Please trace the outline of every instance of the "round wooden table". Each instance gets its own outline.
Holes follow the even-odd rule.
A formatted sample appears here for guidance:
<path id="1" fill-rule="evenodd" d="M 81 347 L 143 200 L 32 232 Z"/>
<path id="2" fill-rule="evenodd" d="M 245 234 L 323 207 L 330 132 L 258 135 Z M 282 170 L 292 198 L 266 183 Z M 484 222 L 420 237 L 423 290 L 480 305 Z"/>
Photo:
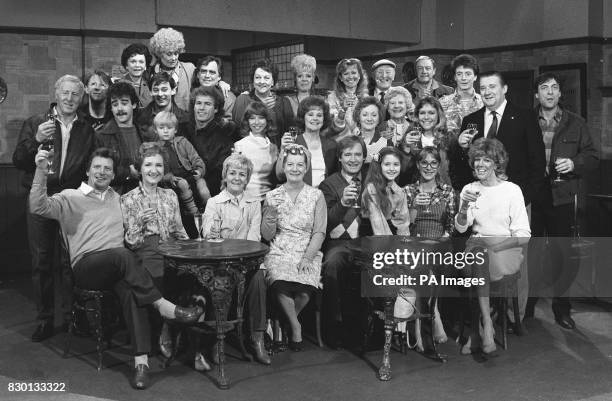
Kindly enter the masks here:
<path id="1" fill-rule="evenodd" d="M 385 340 L 382 364 L 378 371 L 378 378 L 382 381 L 387 381 L 391 379 L 391 366 L 390 355 L 391 341 L 394 328 L 398 320 L 393 315 L 394 303 L 401 287 L 415 288 L 419 289 L 421 298 L 424 291 L 430 292 L 426 295 L 431 298 L 431 304 L 434 305 L 437 297 L 437 286 L 418 285 L 419 281 L 415 280 L 416 285 L 386 285 L 376 286 L 372 285 L 375 275 L 383 274 L 388 277 L 406 277 L 411 276 L 416 278 L 422 274 L 429 275 L 438 275 L 443 267 L 421 263 L 415 266 L 403 263 L 384 264 L 386 265 L 378 270 L 374 266 L 374 253 L 384 253 L 403 254 L 404 251 L 417 253 L 438 252 L 445 252 L 451 250 L 450 242 L 446 239 L 434 239 L 392 235 L 394 236 L 375 236 L 363 237 L 352 240 L 348 248 L 353 252 L 355 264 L 361 269 L 361 282 L 362 298 L 382 298 L 384 306 L 384 320 Z M 411 319 L 419 318 L 431 323 L 431 342 L 433 349 L 424 354 L 428 357 L 444 363 L 447 359 L 437 351 L 436 343 L 433 337 L 433 324 L 434 316 L 433 309 L 425 313 L 427 302 L 419 302 L 422 306 L 420 312 L 415 312 Z M 366 330 L 363 346 L 365 350 L 369 336 L 369 330 Z M 368 323 L 371 323 L 372 314 L 368 313 Z"/>
<path id="2" fill-rule="evenodd" d="M 223 389 L 229 388 L 229 381 L 225 374 L 225 358 L 224 347 L 225 333 L 236 327 L 242 353 L 246 356 L 242 335 L 242 320 L 245 277 L 246 272 L 259 269 L 265 256 L 269 250 L 268 246 L 256 241 L 233 239 L 225 239 L 221 242 L 213 242 L 193 240 L 175 240 L 160 244 L 159 249 L 165 260 L 165 267 L 191 276 L 210 293 L 214 309 L 214 320 L 208 320 L 202 323 L 214 329 L 216 333 L 219 358 L 218 373 L 218 386 Z M 236 311 L 236 320 L 227 321 L 232 301 L 234 290 L 237 294 Z"/>

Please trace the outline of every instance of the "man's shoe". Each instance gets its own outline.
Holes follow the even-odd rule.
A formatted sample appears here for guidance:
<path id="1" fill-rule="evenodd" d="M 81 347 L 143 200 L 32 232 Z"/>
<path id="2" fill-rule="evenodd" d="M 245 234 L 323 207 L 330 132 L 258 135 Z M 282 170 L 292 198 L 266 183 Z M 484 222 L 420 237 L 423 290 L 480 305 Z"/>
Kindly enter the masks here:
<path id="1" fill-rule="evenodd" d="M 258 340 L 251 340 L 249 346 L 250 349 L 256 361 L 262 364 L 267 365 L 271 365 L 271 359 L 266 350 L 264 345 L 263 338 Z"/>
<path id="2" fill-rule="evenodd" d="M 49 321 L 44 322 L 40 323 L 31 337 L 32 342 L 40 342 L 46 340 L 54 335 L 54 327 L 53 323 Z"/>
<path id="3" fill-rule="evenodd" d="M 147 388 L 149 384 L 149 373 L 148 375 L 149 367 L 144 364 L 139 364 L 135 367 L 133 380 L 132 385 L 135 389 L 142 390 Z"/>
<path id="4" fill-rule="evenodd" d="M 175 306 L 175 317 L 174 321 L 180 323 L 193 323 L 197 321 L 200 316 L 204 313 L 203 309 L 200 307 L 187 307 Z"/>
<path id="5" fill-rule="evenodd" d="M 575 329 L 576 325 L 574 320 L 573 320 L 569 314 L 558 314 L 560 315 L 555 315 L 555 320 L 558 325 L 565 329 L 566 329 L 570 330 Z"/>

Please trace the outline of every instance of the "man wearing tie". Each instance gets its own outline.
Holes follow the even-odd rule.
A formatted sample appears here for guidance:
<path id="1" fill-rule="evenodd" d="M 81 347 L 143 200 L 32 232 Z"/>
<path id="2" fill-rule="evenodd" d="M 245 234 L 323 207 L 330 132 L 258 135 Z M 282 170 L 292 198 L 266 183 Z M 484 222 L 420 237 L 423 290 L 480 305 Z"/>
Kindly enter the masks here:
<path id="1" fill-rule="evenodd" d="M 481 109 L 463 118 L 460 136 L 451 142 L 449 152 L 449 171 L 453 188 L 460 190 L 467 184 L 474 181 L 472 170 L 468 162 L 468 151 L 472 142 L 480 137 L 495 138 L 502 142 L 508 153 L 509 159 L 506 171 L 508 180 L 518 185 L 522 190 L 528 212 L 530 216 L 531 203 L 542 191 L 545 174 L 545 150 L 540 127 L 533 111 L 519 108 L 505 99 L 508 88 L 502 74 L 496 71 L 480 73 L 479 86 L 484 105 Z M 523 316 L 527 299 L 528 287 L 526 265 L 523 261 L 519 283 L 519 305 Z M 475 124 L 476 130 L 468 129 L 468 124 Z"/>
<path id="2" fill-rule="evenodd" d="M 372 66 L 373 76 L 374 74 L 375 87 L 370 95 L 375 96 L 380 102 L 384 104 L 384 99 L 385 93 L 391 86 L 395 78 L 395 73 L 396 63 L 386 59 L 382 59 L 375 62 Z"/>

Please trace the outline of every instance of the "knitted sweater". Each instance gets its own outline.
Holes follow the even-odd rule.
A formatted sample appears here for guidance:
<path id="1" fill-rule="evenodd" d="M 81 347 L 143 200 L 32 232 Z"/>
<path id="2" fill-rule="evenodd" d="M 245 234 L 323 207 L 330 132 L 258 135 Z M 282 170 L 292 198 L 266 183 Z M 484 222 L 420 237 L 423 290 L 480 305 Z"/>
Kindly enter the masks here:
<path id="1" fill-rule="evenodd" d="M 110 187 L 103 200 L 99 199 L 89 186 L 83 183 L 79 189 L 66 189 L 48 198 L 46 186 L 47 182 L 46 174 L 43 170 L 37 169 L 33 180 L 29 199 L 31 212 L 44 217 L 57 220 L 60 225 L 62 234 L 67 244 L 72 268 L 85 254 L 110 249 L 123 247 L 123 222 L 119 195 Z"/>

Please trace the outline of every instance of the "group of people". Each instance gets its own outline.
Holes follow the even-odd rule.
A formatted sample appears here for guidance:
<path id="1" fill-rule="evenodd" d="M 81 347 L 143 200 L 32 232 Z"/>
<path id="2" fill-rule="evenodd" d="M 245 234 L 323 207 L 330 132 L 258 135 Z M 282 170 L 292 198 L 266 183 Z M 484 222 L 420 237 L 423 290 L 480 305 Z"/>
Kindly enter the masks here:
<path id="1" fill-rule="evenodd" d="M 174 239 L 217 237 L 265 241 L 271 247 L 259 271 L 248 274 L 245 298 L 249 344 L 258 363 L 271 364 L 263 342 L 270 315 L 284 322 L 288 343 L 276 337 L 275 348 L 303 349 L 300 313 L 316 292 L 323 291 L 323 307 L 332 346 L 342 341 L 342 276 L 354 268 L 350 240 L 369 235 L 404 235 L 436 238 L 469 235 L 465 248 L 486 247 L 489 253 L 488 270 L 466 269 L 471 274 L 485 275 L 488 283 L 520 271 L 519 291 L 525 316 L 532 316 L 536 298 L 527 303 L 529 293 L 527 265 L 523 253 L 530 236 L 569 236 L 574 222 L 574 205 L 582 177 L 597 166 L 598 155 L 583 119 L 560 105 L 562 82 L 555 74 L 545 73 L 534 81 L 537 110 L 525 110 L 505 100 L 508 88 L 501 72 L 481 72 L 475 57 L 462 53 L 451 62 L 457 87 L 450 88 L 436 81 L 436 62 L 426 55 L 415 59 L 416 78 L 403 86 L 394 86 L 396 63 L 385 58 L 374 63 L 370 77 L 358 58 L 343 59 L 337 64 L 334 88 L 325 96 L 315 95 L 316 60 L 311 55 L 296 55 L 291 64 L 295 78 L 295 94 L 283 97 L 273 91 L 279 70 L 268 60 L 259 60 L 251 67 L 252 91 L 235 95 L 222 79 L 222 60 L 209 55 L 195 65 L 178 60 L 185 47 L 182 33 L 165 27 L 153 35 L 148 46 L 133 43 L 120 55 L 127 74 L 113 83 L 105 72 L 96 70 L 82 81 L 66 74 L 55 83 L 55 101 L 48 110 L 25 120 L 12 160 L 24 172 L 24 183 L 30 190 L 27 215 L 38 326 L 31 339 L 39 342 L 53 335 L 53 263 L 64 242 L 70 262 L 62 265 L 64 301 L 69 304 L 72 283 L 85 289 L 113 288 L 119 295 L 135 352 L 134 388 L 147 387 L 151 305 L 165 318 L 193 323 L 203 312 L 200 307 L 177 307 L 165 298 L 163 260 L 158 251 L 159 244 Z M 480 347 L 486 353 L 496 350 L 487 285 L 477 289 L 482 318 L 482 343 L 465 342 L 463 352 Z M 575 328 L 564 286 L 556 285 L 552 307 L 557 323 L 567 329 Z M 554 242 L 558 275 L 571 278 L 576 269 L 567 263 L 569 250 Z M 167 324 L 160 325 L 159 348 L 164 356 L 172 353 L 172 339 Z M 435 304 L 434 338 L 446 342 L 445 327 Z M 203 353 L 198 352 L 193 363 L 198 371 L 210 368 Z M 194 225 L 194 216 L 203 213 L 201 231 Z"/>

